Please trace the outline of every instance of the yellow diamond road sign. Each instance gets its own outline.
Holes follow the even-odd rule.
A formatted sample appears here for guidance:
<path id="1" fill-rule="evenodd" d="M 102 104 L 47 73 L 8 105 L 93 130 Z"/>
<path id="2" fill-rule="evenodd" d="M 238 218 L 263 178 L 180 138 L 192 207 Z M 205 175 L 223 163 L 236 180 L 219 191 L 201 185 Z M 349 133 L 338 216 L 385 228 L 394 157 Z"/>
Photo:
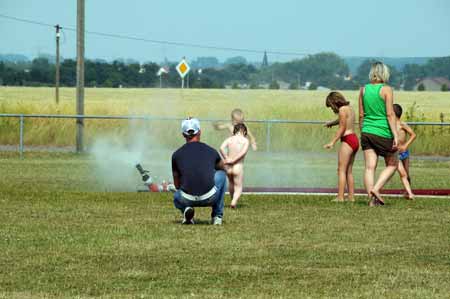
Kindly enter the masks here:
<path id="1" fill-rule="evenodd" d="M 178 65 L 177 64 L 176 69 L 179 74 L 181 78 L 183 78 L 188 74 L 190 70 L 190 66 L 188 64 L 185 60 L 186 59 L 182 59 Z"/>

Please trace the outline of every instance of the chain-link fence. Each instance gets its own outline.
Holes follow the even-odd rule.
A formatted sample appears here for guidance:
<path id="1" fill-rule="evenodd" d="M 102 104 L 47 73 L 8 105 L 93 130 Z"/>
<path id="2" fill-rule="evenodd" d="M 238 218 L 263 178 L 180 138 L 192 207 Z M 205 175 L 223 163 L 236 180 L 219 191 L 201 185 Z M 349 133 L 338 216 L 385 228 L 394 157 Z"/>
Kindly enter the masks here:
<path id="1" fill-rule="evenodd" d="M 121 171 L 122 164 L 115 169 L 113 157 L 123 155 L 124 152 L 133 152 L 134 156 L 165 178 L 170 178 L 170 155 L 184 143 L 180 127 L 181 118 L 159 118 L 144 116 L 101 116 L 0 114 L 0 151 L 17 151 L 21 157 L 26 157 L 25 153 L 34 151 L 55 152 L 75 152 L 76 128 L 76 119 L 84 119 L 84 148 L 88 155 L 93 152 L 92 159 L 108 159 L 107 171 Z M 330 141 L 337 128 L 326 128 L 322 121 L 262 120 L 247 120 L 247 125 L 257 141 L 257 151 L 250 150 L 245 162 L 246 176 L 246 185 L 256 187 L 304 187 L 308 188 L 325 187 L 335 187 L 337 182 L 337 144 L 332 151 L 323 149 L 323 145 Z M 417 138 L 411 147 L 411 175 L 414 188 L 450 188 L 450 123 L 442 122 L 412 122 L 408 124 L 417 132 Z M 217 149 L 230 133 L 226 131 L 215 131 L 214 124 L 226 120 L 210 119 L 201 119 L 202 133 L 202 140 Z M 363 175 L 364 163 L 361 149 L 357 154 L 354 169 L 356 188 L 363 188 Z M 397 176 L 386 188 L 402 188 Z"/>

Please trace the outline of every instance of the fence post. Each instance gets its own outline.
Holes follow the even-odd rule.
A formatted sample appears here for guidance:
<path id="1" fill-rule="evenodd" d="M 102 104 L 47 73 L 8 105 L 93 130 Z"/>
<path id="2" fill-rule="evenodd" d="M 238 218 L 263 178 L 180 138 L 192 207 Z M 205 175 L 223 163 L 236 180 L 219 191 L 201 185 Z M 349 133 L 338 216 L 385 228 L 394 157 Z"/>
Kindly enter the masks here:
<path id="1" fill-rule="evenodd" d="M 19 145 L 19 150 L 20 158 L 24 157 L 23 156 L 24 148 L 24 115 L 22 114 L 20 115 L 19 128 L 19 134 L 20 138 Z"/>
<path id="2" fill-rule="evenodd" d="M 266 152 L 270 152 L 271 146 L 271 123 L 269 120 L 266 124 Z"/>

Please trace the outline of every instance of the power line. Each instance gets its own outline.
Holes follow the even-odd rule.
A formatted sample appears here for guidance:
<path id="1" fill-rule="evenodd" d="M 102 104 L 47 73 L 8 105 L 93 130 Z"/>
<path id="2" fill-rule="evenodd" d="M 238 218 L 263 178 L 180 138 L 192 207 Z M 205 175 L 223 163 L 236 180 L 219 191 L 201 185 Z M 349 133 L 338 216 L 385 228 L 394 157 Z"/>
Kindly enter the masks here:
<path id="1" fill-rule="evenodd" d="M 253 53 L 264 54 L 264 52 L 274 55 L 297 56 L 306 56 L 311 54 L 307 53 L 292 51 L 286 51 L 264 50 L 251 49 L 245 48 L 223 47 L 181 42 L 161 40 L 157 40 L 138 37 L 126 35 L 85 30 L 85 33 L 91 35 L 112 38 L 145 42 L 156 44 L 169 45 L 174 46 L 196 48 L 213 50 L 217 50 L 237 52 Z M 0 18 L 2 18 L 30 24 L 37 25 L 54 28 L 54 25 L 37 21 L 1 14 L 0 13 Z M 67 26 L 61 26 L 64 30 L 76 32 L 76 28 Z"/>
<path id="2" fill-rule="evenodd" d="M 0 14 L 0 17 L 6 19 L 13 20 L 26 23 L 38 25 L 49 27 L 53 27 L 55 26 L 47 23 L 45 23 L 36 21 L 27 19 L 19 18 L 2 14 Z"/>

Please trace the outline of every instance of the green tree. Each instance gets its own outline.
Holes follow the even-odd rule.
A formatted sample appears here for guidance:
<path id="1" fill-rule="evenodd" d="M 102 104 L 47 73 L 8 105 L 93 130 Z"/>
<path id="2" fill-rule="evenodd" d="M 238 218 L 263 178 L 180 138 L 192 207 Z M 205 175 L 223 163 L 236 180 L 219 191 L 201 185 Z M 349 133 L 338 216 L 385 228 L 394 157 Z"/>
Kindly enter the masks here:
<path id="1" fill-rule="evenodd" d="M 414 86 L 415 86 L 417 81 L 424 78 L 426 75 L 425 66 L 420 65 L 416 64 L 408 64 L 403 67 L 404 84 L 404 89 L 407 90 L 413 90 Z"/>
<path id="2" fill-rule="evenodd" d="M 379 60 L 371 59 L 367 59 L 358 67 L 357 72 L 354 78 L 358 85 L 362 86 L 369 82 L 369 74 L 372 64 Z M 396 88 L 399 88 L 401 84 L 402 77 L 402 73 L 397 70 L 394 66 L 388 65 L 387 65 L 390 71 L 390 76 L 388 84 Z"/>
<path id="3" fill-rule="evenodd" d="M 231 57 L 225 60 L 224 64 L 226 65 L 239 64 L 247 64 L 247 61 L 245 57 L 239 56 L 234 56 L 236 57 Z"/>
<path id="4" fill-rule="evenodd" d="M 197 57 L 197 59 L 192 62 L 192 67 L 197 69 L 212 68 L 218 68 L 220 65 L 219 60 L 215 57 Z"/>
<path id="5" fill-rule="evenodd" d="M 0 86 L 4 84 L 3 81 L 4 83 L 3 77 L 5 76 L 6 68 L 4 63 L 2 62 L 4 61 L 0 61 Z"/>
<path id="6" fill-rule="evenodd" d="M 317 84 L 316 84 L 312 82 L 309 86 L 308 89 L 311 90 L 317 90 L 318 87 Z"/>
<path id="7" fill-rule="evenodd" d="M 60 70 L 60 77 L 61 85 L 68 86 L 75 86 L 76 82 L 76 61 L 71 59 L 66 59 L 61 63 Z"/>
<path id="8" fill-rule="evenodd" d="M 272 90 L 279 89 L 280 89 L 280 87 L 279 83 L 275 80 L 273 80 L 269 85 L 269 89 L 274 89 Z"/>
<path id="9" fill-rule="evenodd" d="M 294 81 L 296 82 L 291 82 L 289 85 L 289 89 L 293 90 L 297 90 L 299 89 L 299 85 L 298 82 Z"/>
<path id="10" fill-rule="evenodd" d="M 142 68 L 142 72 L 140 73 L 139 80 L 139 85 L 143 87 L 150 87 L 159 86 L 159 77 L 158 79 L 157 73 L 160 68 L 159 64 L 153 63 L 146 63 L 141 66 Z M 163 74 L 163 81 L 167 76 L 167 74 Z"/>
<path id="11" fill-rule="evenodd" d="M 249 87 L 251 89 L 259 89 L 260 88 L 259 84 L 255 82 L 251 82 L 251 83 Z"/>
<path id="12" fill-rule="evenodd" d="M 425 91 L 426 89 L 424 84 L 422 83 L 420 83 L 417 88 L 418 91 Z"/>
<path id="13" fill-rule="evenodd" d="M 271 82 L 275 73 L 277 79 L 291 83 L 298 82 L 301 78 L 301 82 L 313 81 L 318 84 L 326 86 L 332 82 L 337 87 L 344 85 L 344 78 L 349 75 L 349 69 L 345 61 L 337 55 L 333 53 L 319 53 L 314 55 L 310 55 L 302 59 L 298 59 L 283 63 L 272 63 L 269 67 L 261 68 L 258 75 L 255 79 L 261 82 Z"/>
<path id="14" fill-rule="evenodd" d="M 30 72 L 31 80 L 32 81 L 36 83 L 40 83 L 45 85 L 49 85 L 53 83 L 54 83 L 54 79 L 55 71 L 54 65 L 50 64 L 47 58 L 37 58 L 33 59 Z"/>
<path id="15" fill-rule="evenodd" d="M 450 79 L 450 56 L 445 56 L 447 57 L 443 57 L 431 58 L 424 66 L 427 78 L 428 77 L 445 77 L 449 79 Z"/>
<path id="16" fill-rule="evenodd" d="M 441 91 L 446 92 L 447 92 L 449 88 L 447 84 L 442 84 L 441 89 Z"/>

